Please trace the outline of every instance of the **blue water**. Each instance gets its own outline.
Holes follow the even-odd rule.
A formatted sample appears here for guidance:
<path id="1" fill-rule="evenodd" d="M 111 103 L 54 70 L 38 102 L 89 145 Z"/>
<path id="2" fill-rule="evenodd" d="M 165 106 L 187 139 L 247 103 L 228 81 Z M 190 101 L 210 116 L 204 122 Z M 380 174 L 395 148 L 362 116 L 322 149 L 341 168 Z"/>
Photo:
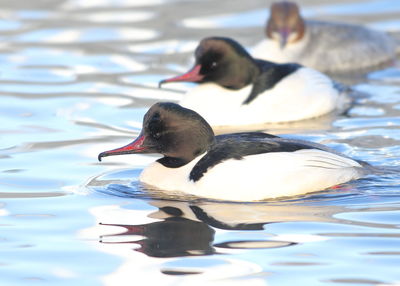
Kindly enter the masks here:
<path id="1" fill-rule="evenodd" d="M 345 116 L 328 116 L 307 122 L 276 127 L 269 131 L 326 144 L 348 155 L 383 167 L 384 173 L 345 184 L 339 188 L 303 196 L 256 203 L 237 203 L 221 202 L 143 189 L 137 181 L 140 171 L 157 157 L 144 155 L 119 156 L 97 163 L 97 153 L 126 143 L 139 134 L 143 113 L 157 100 L 178 100 L 186 86 L 180 85 L 163 90 L 156 89 L 158 81 L 187 69 L 192 63 L 192 52 L 200 38 L 212 35 L 231 36 L 250 48 L 262 38 L 268 4 L 260 0 L 243 1 L 125 0 L 79 0 L 25 1 L 2 1 L 0 12 L 0 96 L 0 285 L 10 286 L 31 285 L 192 285 L 389 285 L 400 285 L 400 70 L 396 66 L 370 73 L 365 77 L 345 77 L 354 89 L 371 94 Z M 306 1 L 302 1 L 306 16 L 361 23 L 384 30 L 400 31 L 398 1 Z"/>

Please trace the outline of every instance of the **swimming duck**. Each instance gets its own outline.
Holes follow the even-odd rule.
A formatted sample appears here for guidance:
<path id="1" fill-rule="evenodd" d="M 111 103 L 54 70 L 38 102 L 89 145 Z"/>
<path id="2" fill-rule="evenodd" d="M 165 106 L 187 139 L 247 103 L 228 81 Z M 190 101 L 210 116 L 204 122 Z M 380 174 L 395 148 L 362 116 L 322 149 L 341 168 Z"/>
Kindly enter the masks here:
<path id="1" fill-rule="evenodd" d="M 265 133 L 251 132 L 227 134 L 215 136 L 211 127 L 198 113 L 174 103 L 155 103 L 144 116 L 142 130 L 138 137 L 131 143 L 123 147 L 100 153 L 98 158 L 116 155 L 144 153 L 158 153 L 164 156 L 144 169 L 140 176 L 139 181 L 154 188 L 167 191 L 177 191 L 214 199 L 234 201 L 254 201 L 277 197 L 298 195 L 322 190 L 352 180 L 357 179 L 368 173 L 368 164 L 360 161 L 354 160 L 322 145 L 307 141 L 287 139 Z"/>
<path id="2" fill-rule="evenodd" d="M 396 44 L 393 38 L 388 34 L 357 25 L 341 23 L 328 22 L 308 20 L 304 20 L 296 3 L 285 1 L 273 3 L 270 10 L 270 16 L 266 25 L 266 38 L 253 48 L 252 55 L 260 59 L 269 60 L 281 63 L 294 62 L 328 73 L 335 74 L 354 72 L 364 72 L 393 63 L 396 57 Z"/>
<path id="3" fill-rule="evenodd" d="M 187 92 L 179 104 L 198 112 L 214 127 L 258 125 L 259 124 L 289 122 L 313 118 L 329 113 L 336 109 L 343 111 L 349 107 L 351 101 L 348 96 L 348 90 L 320 72 L 294 63 L 280 64 L 254 59 L 249 54 L 241 45 L 232 39 L 220 37 L 210 37 L 202 40 L 195 51 L 195 65 L 191 70 L 182 75 L 161 81 L 160 85 L 172 82 L 195 82 L 199 84 Z"/>

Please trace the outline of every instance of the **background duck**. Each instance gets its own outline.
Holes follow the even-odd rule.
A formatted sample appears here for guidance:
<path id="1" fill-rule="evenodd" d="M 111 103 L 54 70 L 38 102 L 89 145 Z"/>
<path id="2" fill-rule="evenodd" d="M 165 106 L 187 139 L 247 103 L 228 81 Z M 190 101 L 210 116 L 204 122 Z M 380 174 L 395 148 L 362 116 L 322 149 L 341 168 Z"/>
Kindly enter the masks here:
<path id="1" fill-rule="evenodd" d="M 182 81 L 200 83 L 195 87 L 190 89 L 179 103 L 183 106 L 194 110 L 201 114 L 213 127 L 236 126 L 241 126 L 268 123 L 276 123 L 297 121 L 317 117 L 336 110 L 341 112 L 347 109 L 351 101 L 348 96 L 349 90 L 338 84 L 325 75 L 313 69 L 296 64 L 276 64 L 272 62 L 255 59 L 238 43 L 232 39 L 220 37 L 210 37 L 202 40 L 195 51 L 195 65 L 191 70 L 182 75 L 161 81 L 160 84 Z"/>
<path id="2" fill-rule="evenodd" d="M 136 140 L 126 146 L 99 154 L 99 161 L 103 157 L 117 155 L 143 153 L 158 153 L 164 156 L 144 169 L 140 177 L 141 182 L 165 191 L 179 191 L 202 197 L 224 200 L 237 201 L 253 201 L 277 197 L 298 195 L 322 190 L 341 183 L 360 178 L 369 172 L 369 164 L 354 160 L 336 152 L 322 145 L 306 141 L 287 139 L 263 133 L 238 133 L 215 136 L 210 125 L 196 112 L 173 103 L 157 103 L 151 107 L 144 117 L 142 131 Z"/>
<path id="3" fill-rule="evenodd" d="M 303 19 L 297 4 L 289 1 L 273 2 L 270 11 L 270 16 L 267 22 L 265 32 L 266 38 L 253 48 L 252 55 L 258 58 L 282 63 L 289 62 L 296 62 L 323 72 L 335 74 L 350 72 L 362 72 L 388 65 L 393 64 L 396 58 L 396 42 L 390 35 L 358 25 L 310 20 Z"/>

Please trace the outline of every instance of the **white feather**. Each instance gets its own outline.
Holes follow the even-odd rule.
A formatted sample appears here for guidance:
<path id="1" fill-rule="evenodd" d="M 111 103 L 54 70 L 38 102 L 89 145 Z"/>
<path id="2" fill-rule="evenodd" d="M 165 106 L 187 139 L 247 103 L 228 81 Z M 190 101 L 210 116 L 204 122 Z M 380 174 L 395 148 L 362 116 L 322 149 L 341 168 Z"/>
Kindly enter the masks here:
<path id="1" fill-rule="evenodd" d="M 332 80 L 325 75 L 317 71 L 303 67 L 294 72 L 281 80 L 272 88 L 259 95 L 252 101 L 248 104 L 242 104 L 250 94 L 252 86 L 248 86 L 239 90 L 230 90 L 213 83 L 200 84 L 186 94 L 180 103 L 183 106 L 195 110 L 201 115 L 214 127 L 237 125 L 249 125 L 256 124 L 286 122 L 302 120 L 317 117 L 329 113 L 335 109 L 339 99 L 339 94 L 338 90 L 334 88 Z"/>
<path id="2" fill-rule="evenodd" d="M 282 49 L 279 42 L 275 40 L 267 38 L 261 41 L 255 46 L 250 50 L 252 56 L 257 59 L 261 59 L 278 63 L 290 63 L 292 62 L 301 63 L 300 59 L 302 58 L 303 51 L 308 41 L 307 32 L 304 37 L 299 41 L 291 43 L 288 43 L 286 47 Z"/>
<path id="3" fill-rule="evenodd" d="M 292 152 L 277 152 L 246 156 L 242 160 L 230 159 L 210 168 L 201 179 L 195 182 L 189 180 L 189 174 L 192 168 L 203 155 L 184 166 L 179 168 L 167 168 L 156 162 L 144 170 L 140 177 L 140 181 L 166 191 L 179 191 L 203 197 L 225 200 L 240 201 L 253 201 L 277 197 L 298 195 L 317 191 L 361 177 L 363 173 L 363 167 L 354 160 L 331 153 L 315 149 L 308 149 Z"/>

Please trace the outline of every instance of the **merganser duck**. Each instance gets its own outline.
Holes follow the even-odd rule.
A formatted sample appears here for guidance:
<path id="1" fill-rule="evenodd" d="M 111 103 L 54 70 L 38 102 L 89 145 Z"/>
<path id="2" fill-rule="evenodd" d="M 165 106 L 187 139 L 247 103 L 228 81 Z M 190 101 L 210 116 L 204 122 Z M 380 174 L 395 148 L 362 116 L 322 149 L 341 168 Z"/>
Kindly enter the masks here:
<path id="1" fill-rule="evenodd" d="M 162 80 L 160 84 L 175 82 L 195 82 L 200 84 L 187 92 L 178 104 L 194 110 L 201 114 L 212 127 L 224 127 L 257 125 L 267 123 L 276 123 L 296 121 L 317 117 L 331 112 L 336 109 L 343 111 L 349 107 L 350 100 L 346 89 L 318 71 L 294 63 L 286 64 L 276 64 L 271 62 L 253 59 L 241 45 L 232 39 L 220 37 L 210 37 L 202 40 L 195 51 L 195 66 L 185 74 L 170 79 Z"/>
<path id="2" fill-rule="evenodd" d="M 287 139 L 272 135 L 258 132 L 237 133 L 215 136 L 211 127 L 198 113 L 174 103 L 155 103 L 144 116 L 142 130 L 138 137 L 131 143 L 123 147 L 100 153 L 98 159 L 108 156 L 127 154 L 148 153 L 159 153 L 164 156 L 144 169 L 139 178 L 140 182 L 158 189 L 168 191 L 178 191 L 208 198 L 233 201 L 254 201 L 277 197 L 298 195 L 318 191 L 359 178 L 368 173 L 368 164 L 361 161 L 354 160 L 336 152 L 322 145 L 306 141 Z"/>
<path id="3" fill-rule="evenodd" d="M 270 10 L 270 15 L 266 27 L 266 38 L 253 48 L 252 55 L 260 59 L 269 60 L 281 63 L 294 62 L 328 73 L 335 74 L 354 72 L 363 72 L 394 63 L 396 56 L 396 42 L 388 34 L 357 25 L 309 20 L 304 20 L 296 3 L 285 1 L 273 3 Z"/>

